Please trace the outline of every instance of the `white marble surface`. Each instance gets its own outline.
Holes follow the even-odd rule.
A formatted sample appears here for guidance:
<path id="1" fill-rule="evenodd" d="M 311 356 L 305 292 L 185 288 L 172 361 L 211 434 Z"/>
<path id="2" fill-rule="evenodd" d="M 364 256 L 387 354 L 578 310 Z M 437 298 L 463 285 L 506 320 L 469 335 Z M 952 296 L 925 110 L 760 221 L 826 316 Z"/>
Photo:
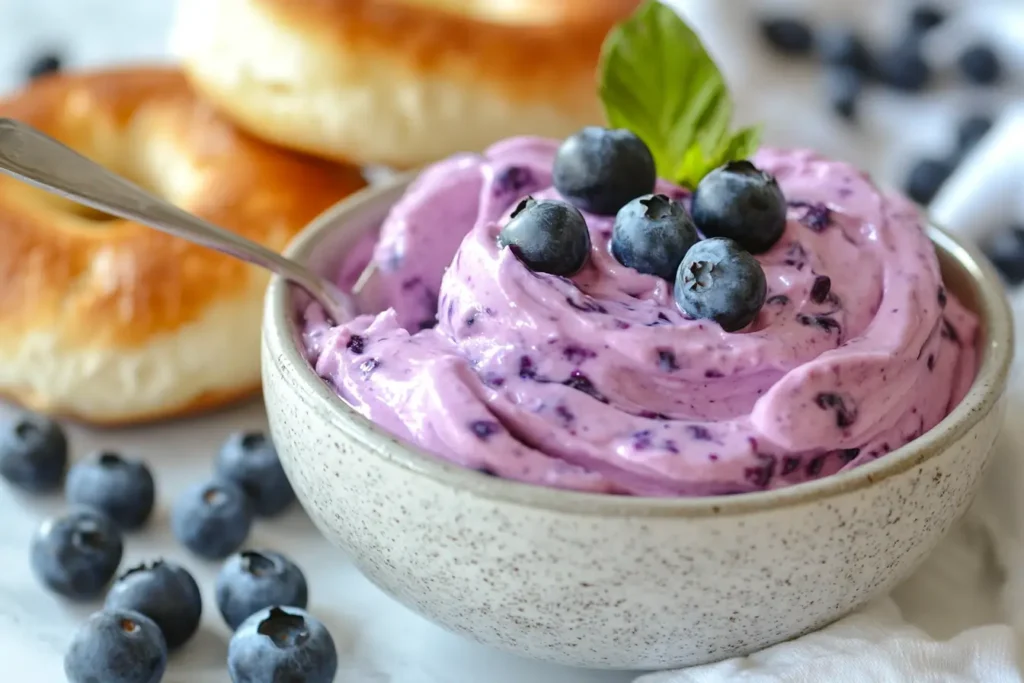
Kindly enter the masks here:
<path id="1" fill-rule="evenodd" d="M 819 105 L 814 70 L 756 54 L 756 40 L 741 13 L 753 0 L 683 0 L 684 10 L 698 24 L 732 81 L 743 120 L 764 120 L 768 141 L 813 146 L 864 165 L 886 182 L 897 182 L 912 154 L 942 151 L 950 142 L 952 122 L 964 110 L 986 108 L 1020 95 L 1020 90 L 999 96 L 988 91 L 941 88 L 923 98 L 909 98 L 873 90 L 864 101 L 864 124 L 853 129 L 829 117 Z M 332 628 L 342 653 L 338 680 L 350 683 L 610 683 L 631 680 L 630 674 L 568 670 L 525 661 L 470 644 L 433 626 L 391 601 L 360 576 L 344 556 L 321 539 L 299 510 L 278 521 L 258 523 L 251 545 L 278 548 L 293 556 L 306 571 L 311 582 L 311 608 Z M 163 556 L 180 560 L 196 573 L 207 601 L 202 632 L 172 660 L 166 679 L 169 683 L 214 683 L 228 680 L 224 666 L 227 632 L 213 606 L 211 584 L 217 566 L 190 558 L 170 537 L 166 522 L 167 504 L 182 487 L 208 473 L 213 449 L 232 428 L 262 426 L 264 419 L 258 404 L 217 416 L 152 428 L 105 432 L 71 429 L 75 457 L 103 445 L 148 458 L 156 470 L 161 505 L 150 529 L 128 538 L 126 563 Z M 167 0 L 0 0 L 0 93 L 19 84 L 26 62 L 39 50 L 57 48 L 72 66 L 91 66 L 129 60 L 166 60 L 164 40 L 173 2 Z M 96 605 L 70 605 L 42 591 L 28 572 L 27 542 L 42 518 L 61 509 L 60 498 L 33 499 L 0 488 L 0 559 L 0 665 L 23 681 L 45 683 L 62 680 L 61 656 L 75 624 Z M 896 592 L 904 613 L 940 637 L 996 618 L 991 591 L 978 592 L 988 570 L 970 528 L 961 528 L 914 580 Z M 1018 0 L 968 2 L 970 19 L 935 39 L 929 47 L 941 57 L 972 34 L 993 35 L 1018 65 L 1024 60 L 1009 48 L 1024 45 L 1024 21 Z M 825 3 L 806 0 L 773 3 L 847 16 L 859 22 L 891 26 L 899 3 L 882 0 Z M 949 574 L 955 566 L 958 577 L 950 590 Z"/>

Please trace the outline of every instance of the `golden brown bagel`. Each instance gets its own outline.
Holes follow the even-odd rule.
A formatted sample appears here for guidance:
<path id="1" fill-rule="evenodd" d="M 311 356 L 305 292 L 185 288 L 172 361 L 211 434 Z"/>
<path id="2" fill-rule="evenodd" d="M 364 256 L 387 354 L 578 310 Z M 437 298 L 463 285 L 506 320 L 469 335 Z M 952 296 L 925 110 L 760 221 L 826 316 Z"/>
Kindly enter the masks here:
<path id="1" fill-rule="evenodd" d="M 416 166 L 459 151 L 478 150 L 499 139 L 524 133 L 562 138 L 583 126 L 604 121 L 596 94 L 595 69 L 602 42 L 610 28 L 640 3 L 635 0 L 179 0 L 173 43 L 195 87 L 244 127 L 279 144 L 326 157 L 399 167 Z"/>
<path id="2" fill-rule="evenodd" d="M 259 332 L 265 273 L 235 260 L 131 222 L 95 214 L 4 176 L 0 185 L 0 392 L 29 407 L 100 424 L 122 424 L 167 417 L 213 408 L 259 390 Z M 364 185 L 359 170 L 276 149 L 239 131 L 195 97 L 179 70 L 154 68 L 59 76 L 43 79 L 0 103 L 0 116 L 19 118 L 190 211 L 274 249 L 281 249 L 297 231 L 326 207 Z"/>

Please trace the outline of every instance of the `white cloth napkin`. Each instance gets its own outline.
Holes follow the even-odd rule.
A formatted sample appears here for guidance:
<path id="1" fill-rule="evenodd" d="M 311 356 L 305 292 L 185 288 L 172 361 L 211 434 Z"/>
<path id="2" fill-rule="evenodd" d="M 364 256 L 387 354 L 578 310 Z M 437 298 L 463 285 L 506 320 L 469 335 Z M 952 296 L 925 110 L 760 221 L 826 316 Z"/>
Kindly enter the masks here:
<path id="1" fill-rule="evenodd" d="M 664 672 L 640 677 L 636 683 L 818 683 L 915 683 L 919 682 L 982 683 L 1021 683 L 1024 679 L 1018 658 L 1024 636 L 1024 458 L 1024 422 L 1020 418 L 1024 405 L 1024 353 L 1019 351 L 1008 390 L 1008 417 L 992 469 L 975 506 L 926 566 L 890 597 L 884 598 L 820 631 L 748 656 L 673 672 Z M 1014 222 L 1024 223 L 1024 106 L 1007 112 L 990 135 L 947 184 L 931 208 L 936 221 L 981 243 Z M 974 610 L 985 619 L 983 583 L 996 584 L 995 618 L 1005 623 L 970 627 L 943 639 L 906 620 L 905 613 L 914 612 L 915 622 L 928 624 L 932 631 L 942 631 L 947 624 L 972 620 L 966 613 Z M 1011 292 L 1018 339 L 1024 345 L 1024 291 Z M 984 579 L 990 557 L 1003 577 Z"/>

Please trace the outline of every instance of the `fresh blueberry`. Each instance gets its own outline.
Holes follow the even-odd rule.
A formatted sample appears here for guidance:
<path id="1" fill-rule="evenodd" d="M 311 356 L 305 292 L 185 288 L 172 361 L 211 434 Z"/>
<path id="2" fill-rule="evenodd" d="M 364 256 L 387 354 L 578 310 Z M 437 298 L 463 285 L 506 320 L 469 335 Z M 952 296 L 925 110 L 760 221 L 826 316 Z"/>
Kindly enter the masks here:
<path id="1" fill-rule="evenodd" d="M 639 196 L 652 193 L 656 182 L 655 162 L 650 150 L 642 140 L 629 130 L 587 127 L 566 139 L 558 149 L 553 165 L 553 185 L 563 197 L 580 209 L 595 214 L 612 216 L 628 202 Z"/>
<path id="2" fill-rule="evenodd" d="M 612 254 L 621 263 L 642 273 L 654 275 L 673 282 L 679 265 L 688 250 L 699 238 L 692 221 L 681 204 L 663 194 L 644 196 L 633 200 L 621 209 L 616 216 L 611 243 Z"/>
<path id="3" fill-rule="evenodd" d="M 27 76 L 30 80 L 34 80 L 43 76 L 58 72 L 62 69 L 62 60 L 59 54 L 49 52 L 38 55 L 29 65 L 27 71 Z"/>
<path id="4" fill-rule="evenodd" d="M 1000 233 L 986 246 L 985 253 L 996 267 L 1008 285 L 1015 286 L 1024 282 L 1024 225 Z"/>
<path id="5" fill-rule="evenodd" d="M 126 610 L 107 610 L 92 614 L 75 632 L 64 657 L 64 669 L 68 683 L 159 683 L 165 673 L 168 652 L 166 643 L 158 626 L 149 618 L 137 612 Z"/>
<path id="6" fill-rule="evenodd" d="M 854 30 L 844 27 L 833 27 L 823 31 L 819 37 L 818 48 L 821 59 L 826 65 L 836 67 L 846 67 L 854 70 L 865 76 L 872 75 L 876 68 L 874 57 L 861 37 Z"/>
<path id="7" fill-rule="evenodd" d="M 58 488 L 63 480 L 68 460 L 68 445 L 64 430 L 54 421 L 42 415 L 23 412 L 0 421 L 0 475 L 10 483 L 28 492 L 37 493 L 49 492 Z"/>
<path id="8" fill-rule="evenodd" d="M 155 496 L 154 481 L 149 469 L 142 461 L 127 460 L 112 452 L 101 451 L 73 465 L 68 473 L 65 488 L 66 497 L 70 503 L 95 509 L 103 513 L 125 530 L 140 528 L 147 520 L 153 509 Z"/>
<path id="9" fill-rule="evenodd" d="M 174 535 L 181 543 L 195 554 L 208 559 L 221 559 L 238 550 L 248 536 L 252 521 L 252 507 L 245 492 L 234 483 L 225 479 L 218 478 L 211 481 L 195 485 L 183 492 L 175 502 L 171 512 L 171 528 Z"/>
<path id="10" fill-rule="evenodd" d="M 738 243 L 752 254 L 761 253 L 771 248 L 782 235 L 786 225 L 786 200 L 774 177 L 745 160 L 730 162 L 706 175 L 699 183 L 692 197 L 691 214 L 699 230 L 707 237 L 726 237 Z"/>
<path id="11" fill-rule="evenodd" d="M 693 318 L 714 320 L 727 332 L 739 331 L 753 321 L 764 304 L 767 293 L 766 277 L 758 261 L 735 241 L 725 238 L 717 237 L 703 240 L 690 249 L 680 266 L 674 289 L 676 303 L 682 312 Z"/>
<path id="12" fill-rule="evenodd" d="M 273 443 L 265 434 L 258 432 L 240 432 L 230 435 L 222 446 L 216 459 L 215 468 L 218 476 L 236 483 L 247 493 L 252 503 L 255 514 L 263 516 L 273 516 L 283 511 L 296 497 L 286 476 Z"/>
<path id="13" fill-rule="evenodd" d="M 989 116 L 977 114 L 966 117 L 960 124 L 957 129 L 957 155 L 962 156 L 972 150 L 987 134 L 993 126 L 993 119 Z"/>
<path id="14" fill-rule="evenodd" d="M 863 76 L 861 72 L 851 67 L 845 66 L 836 66 L 825 69 L 825 83 L 828 100 L 831 108 L 840 117 L 847 120 L 852 120 L 856 118 L 858 100 L 862 90 L 863 82 Z"/>
<path id="15" fill-rule="evenodd" d="M 231 638 L 228 649 L 228 668 L 232 683 L 284 683 L 292 681 L 307 683 L 333 683 L 338 665 L 336 645 L 330 633 L 322 623 L 301 609 L 275 606 L 252 615 L 242 623 Z"/>
<path id="16" fill-rule="evenodd" d="M 991 46 L 984 44 L 977 44 L 967 47 L 958 58 L 958 65 L 965 78 L 970 82 L 981 85 L 989 85 L 998 81 L 1002 74 L 1002 67 L 999 58 Z"/>
<path id="17" fill-rule="evenodd" d="M 802 55 L 810 53 L 814 45 L 814 37 L 810 26 L 804 21 L 790 17 L 765 17 L 760 20 L 759 24 L 761 33 L 767 42 L 775 49 L 783 54 L 794 55 Z"/>
<path id="18" fill-rule="evenodd" d="M 913 165 L 905 181 L 905 191 L 910 198 L 923 205 L 929 204 L 952 173 L 954 169 L 952 164 L 948 161 L 939 159 L 922 159 Z"/>
<path id="19" fill-rule="evenodd" d="M 499 235 L 498 242 L 501 247 L 508 246 L 521 261 L 533 271 L 565 276 L 573 275 L 585 265 L 591 246 L 590 234 L 585 220 L 579 210 L 567 203 L 555 200 L 536 201 L 528 197 L 520 203 Z"/>
<path id="20" fill-rule="evenodd" d="M 121 533 L 115 524 L 101 514 L 89 509 L 76 509 L 62 516 L 45 521 L 31 540 L 30 563 L 35 576 L 49 589 L 68 598 L 87 599 L 99 595 L 112 579 L 122 558 L 123 544 Z"/>
<path id="21" fill-rule="evenodd" d="M 170 650 L 176 649 L 189 640 L 198 628 L 202 611 L 201 595 L 197 583 L 189 572 L 178 565 L 160 560 L 152 563 L 139 565 L 128 570 L 115 581 L 106 597 L 105 606 L 106 610 L 131 610 L 141 613 L 154 621 L 160 629 Z"/>
<path id="22" fill-rule="evenodd" d="M 923 3 L 917 5 L 911 9 L 910 16 L 910 30 L 914 33 L 920 35 L 938 26 L 944 22 L 946 18 L 945 12 L 941 9 L 931 4 Z"/>
<path id="23" fill-rule="evenodd" d="M 884 83 L 895 89 L 907 92 L 917 92 L 923 90 L 928 84 L 931 78 L 931 69 L 925 60 L 919 42 L 915 36 L 910 35 L 894 47 L 885 52 L 879 57 L 878 66 L 879 76 Z"/>
<path id="24" fill-rule="evenodd" d="M 226 561 L 217 578 L 215 588 L 216 600 L 221 613 L 230 628 L 235 629 L 252 614 L 269 607 L 285 605 L 304 609 L 307 605 L 308 595 L 307 583 L 301 570 L 290 560 L 279 553 L 267 551 L 244 551 L 231 557 Z"/>

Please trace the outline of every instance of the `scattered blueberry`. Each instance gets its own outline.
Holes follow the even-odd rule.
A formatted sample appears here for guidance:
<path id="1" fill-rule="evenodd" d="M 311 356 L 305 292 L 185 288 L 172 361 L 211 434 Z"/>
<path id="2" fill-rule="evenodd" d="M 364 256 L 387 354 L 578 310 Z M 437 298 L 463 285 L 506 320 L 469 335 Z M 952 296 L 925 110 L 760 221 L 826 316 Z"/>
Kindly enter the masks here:
<path id="1" fill-rule="evenodd" d="M 938 26 L 945 21 L 946 15 L 943 10 L 931 4 L 924 3 L 914 6 L 910 13 L 910 28 L 913 33 L 920 35 Z"/>
<path id="2" fill-rule="evenodd" d="M 698 229 L 707 237 L 727 237 L 751 253 L 761 253 L 771 248 L 783 234 L 786 224 L 786 200 L 774 177 L 745 160 L 730 162 L 706 175 L 699 183 L 692 197 L 691 214 Z"/>
<path id="3" fill-rule="evenodd" d="M 814 45 L 814 37 L 810 26 L 802 20 L 790 17 L 766 17 L 759 22 L 762 35 L 772 47 L 783 54 L 794 55 L 802 55 L 810 53 Z"/>
<path id="4" fill-rule="evenodd" d="M 960 123 L 957 129 L 957 155 L 962 156 L 974 148 L 985 136 L 989 132 L 993 125 L 993 121 L 991 117 L 979 114 L 975 114 L 967 117 Z"/>
<path id="5" fill-rule="evenodd" d="M 675 286 L 675 300 L 682 311 L 693 318 L 714 320 L 727 332 L 734 332 L 747 326 L 757 315 L 765 301 L 767 292 L 765 275 L 758 261 L 734 241 L 721 237 L 705 239 L 691 248 L 680 266 Z"/>
<path id="6" fill-rule="evenodd" d="M 245 492 L 233 482 L 220 478 L 211 481 L 195 485 L 183 492 L 175 502 L 171 512 L 171 529 L 176 538 L 193 553 L 208 559 L 221 559 L 238 550 L 248 536 L 252 521 L 252 507 Z"/>
<path id="7" fill-rule="evenodd" d="M 854 70 L 863 76 L 872 75 L 876 69 L 875 61 L 873 56 L 865 43 L 855 31 L 844 27 L 834 27 L 823 31 L 819 37 L 818 48 L 821 59 L 826 65 L 836 67 L 845 67 Z"/>
<path id="8" fill-rule="evenodd" d="M 965 78 L 970 82 L 981 85 L 989 85 L 998 81 L 1003 73 L 1001 63 L 996 53 L 990 46 L 983 44 L 974 44 L 965 49 L 958 58 L 958 65 Z"/>
<path id="9" fill-rule="evenodd" d="M 553 165 L 553 185 L 563 197 L 582 210 L 599 215 L 615 215 L 626 203 L 639 196 L 652 193 L 656 182 L 655 162 L 647 145 L 630 130 L 587 127 L 566 139 L 559 148 Z"/>
<path id="10" fill-rule="evenodd" d="M 585 265 L 591 246 L 590 234 L 585 220 L 579 210 L 567 203 L 555 200 L 536 201 L 531 198 L 524 199 L 512 214 L 511 219 L 501 231 L 498 240 L 500 247 L 508 246 L 521 261 L 533 271 L 565 276 L 573 275 Z"/>
<path id="11" fill-rule="evenodd" d="M 233 683 L 284 683 L 290 681 L 309 683 L 333 683 L 338 664 L 336 645 L 325 626 L 303 610 L 289 607 L 273 607 L 252 615 L 237 629 L 230 641 L 228 649 L 228 669 Z"/>
<path id="12" fill-rule="evenodd" d="M 149 618 L 139 613 L 126 610 L 109 610 L 94 613 L 76 630 L 64 657 L 64 670 L 68 683 L 159 683 L 165 673 L 168 652 L 166 643 L 158 626 Z"/>
<path id="13" fill-rule="evenodd" d="M 612 254 L 621 263 L 642 273 L 655 275 L 670 282 L 674 281 L 679 265 L 689 248 L 699 240 L 694 224 L 682 205 L 663 194 L 641 196 L 625 205 L 616 216 L 611 243 Z"/>
<path id="14" fill-rule="evenodd" d="M 30 80 L 34 80 L 43 76 L 58 72 L 62 69 L 62 58 L 56 53 L 49 52 L 38 55 L 29 65 L 27 71 L 27 75 Z"/>
<path id="15" fill-rule="evenodd" d="M 128 570 L 115 581 L 106 597 L 105 610 L 134 610 L 153 620 L 160 629 L 170 650 L 174 650 L 187 642 L 197 630 L 202 612 L 202 603 L 199 588 L 191 574 L 182 567 L 160 560 L 152 563 L 139 565 Z"/>
<path id="16" fill-rule="evenodd" d="M 230 435 L 219 451 L 215 464 L 216 475 L 237 483 L 249 496 L 256 514 L 262 516 L 272 516 L 282 512 L 296 497 L 281 464 L 274 443 L 262 432 L 240 432 Z"/>
<path id="17" fill-rule="evenodd" d="M 986 246 L 985 253 L 998 270 L 1007 284 L 1013 286 L 1024 282 L 1024 225 L 1001 232 Z"/>
<path id="18" fill-rule="evenodd" d="M 308 597 L 307 582 L 301 570 L 290 560 L 279 553 L 266 551 L 245 551 L 228 558 L 216 579 L 215 591 L 218 607 L 228 626 L 234 630 L 251 615 L 269 607 L 282 605 L 301 608 L 306 608 Z"/>
<path id="19" fill-rule="evenodd" d="M 0 425 L 0 475 L 10 483 L 28 492 L 37 493 L 49 492 L 58 488 L 63 480 L 68 460 L 68 447 L 65 434 L 60 425 L 45 416 L 24 412 L 5 418 Z"/>
<path id="20" fill-rule="evenodd" d="M 863 86 L 863 76 L 859 71 L 851 67 L 844 66 L 828 67 L 824 74 L 826 89 L 826 93 L 830 107 L 840 117 L 847 120 L 855 120 L 857 112 L 857 105 Z"/>
<path id="21" fill-rule="evenodd" d="M 919 42 L 915 36 L 909 36 L 896 46 L 885 52 L 879 57 L 878 70 L 881 80 L 892 88 L 908 92 L 917 92 L 923 90 L 931 80 L 931 69 L 925 60 Z"/>
<path id="22" fill-rule="evenodd" d="M 124 530 L 137 529 L 145 523 L 153 510 L 155 495 L 154 479 L 147 466 L 141 461 L 124 459 L 115 453 L 102 451 L 95 454 L 73 465 L 69 471 L 65 485 L 66 497 L 70 503 L 98 510 L 115 522 Z"/>
<path id="23" fill-rule="evenodd" d="M 101 514 L 89 509 L 77 509 L 58 517 L 45 521 L 32 538 L 30 548 L 30 564 L 35 575 L 47 588 L 68 598 L 87 599 L 99 595 L 112 579 L 122 558 L 123 544 L 121 533 L 115 524 Z"/>
<path id="24" fill-rule="evenodd" d="M 910 198 L 923 205 L 929 204 L 952 173 L 954 169 L 952 164 L 948 161 L 939 159 L 922 159 L 912 167 L 905 181 L 905 191 Z"/>

